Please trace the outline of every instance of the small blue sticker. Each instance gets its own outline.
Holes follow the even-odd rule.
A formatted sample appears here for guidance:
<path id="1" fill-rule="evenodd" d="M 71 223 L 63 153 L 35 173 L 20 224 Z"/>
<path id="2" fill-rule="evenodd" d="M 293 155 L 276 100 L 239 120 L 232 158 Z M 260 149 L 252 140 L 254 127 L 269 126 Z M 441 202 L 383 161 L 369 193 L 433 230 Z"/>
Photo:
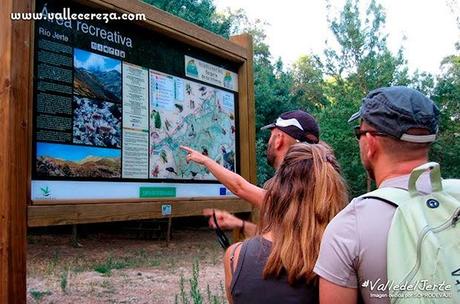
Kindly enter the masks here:
<path id="1" fill-rule="evenodd" d="M 172 211 L 172 206 L 168 204 L 169 205 L 162 205 L 162 214 L 163 216 L 167 216 L 171 215 Z"/>
<path id="2" fill-rule="evenodd" d="M 221 187 L 220 190 L 220 195 L 226 195 L 227 193 L 227 189 L 225 187 Z"/>

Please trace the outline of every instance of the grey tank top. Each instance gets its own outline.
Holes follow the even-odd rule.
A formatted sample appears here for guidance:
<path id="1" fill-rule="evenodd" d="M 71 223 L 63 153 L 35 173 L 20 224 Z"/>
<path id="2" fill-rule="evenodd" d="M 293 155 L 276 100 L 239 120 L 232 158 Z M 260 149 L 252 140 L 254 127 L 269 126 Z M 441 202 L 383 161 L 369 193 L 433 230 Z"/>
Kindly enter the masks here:
<path id="1" fill-rule="evenodd" d="M 284 272 L 279 278 L 275 278 L 263 279 L 263 271 L 271 249 L 272 243 L 260 236 L 244 241 L 239 254 L 237 266 L 235 265 L 230 288 L 234 304 L 241 304 L 261 303 L 265 304 L 276 303 L 305 303 L 309 304 L 318 303 L 318 288 L 316 285 L 299 282 L 292 286 L 288 285 L 287 276 Z"/>

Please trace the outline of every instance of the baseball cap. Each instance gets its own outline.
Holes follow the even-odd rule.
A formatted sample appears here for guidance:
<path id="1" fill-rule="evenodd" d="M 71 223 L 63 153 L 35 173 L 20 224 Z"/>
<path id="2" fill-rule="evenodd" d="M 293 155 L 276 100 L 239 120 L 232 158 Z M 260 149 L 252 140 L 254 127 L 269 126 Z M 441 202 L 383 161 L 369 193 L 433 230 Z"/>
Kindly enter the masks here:
<path id="1" fill-rule="evenodd" d="M 395 86 L 380 88 L 372 91 L 362 100 L 362 104 L 359 111 L 351 116 L 348 122 L 354 121 L 360 118 L 374 127 L 379 131 L 394 137 L 400 140 L 415 143 L 429 143 L 435 141 L 438 130 L 439 109 L 433 101 L 418 91 L 413 89 L 401 86 Z M 428 131 L 426 135 L 412 135 L 407 132 L 412 129 L 424 129 Z"/>
<path id="2" fill-rule="evenodd" d="M 271 129 L 276 128 L 284 132 L 300 142 L 306 142 L 310 143 L 315 144 L 319 142 L 319 127 L 314 117 L 307 113 L 303 111 L 299 110 L 287 112 L 281 114 L 274 123 L 272 123 L 261 128 L 261 130 L 266 129 Z"/>

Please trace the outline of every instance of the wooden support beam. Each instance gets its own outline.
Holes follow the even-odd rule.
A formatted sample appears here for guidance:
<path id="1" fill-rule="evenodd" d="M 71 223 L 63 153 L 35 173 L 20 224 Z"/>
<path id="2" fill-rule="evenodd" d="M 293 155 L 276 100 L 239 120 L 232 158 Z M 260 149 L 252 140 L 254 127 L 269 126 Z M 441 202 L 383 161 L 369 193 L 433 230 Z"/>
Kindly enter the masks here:
<path id="1" fill-rule="evenodd" d="M 26 211 L 28 192 L 29 152 L 28 118 L 30 90 L 29 92 L 30 74 L 30 44 L 31 22 L 23 21 L 12 21 L 10 13 L 15 12 L 31 11 L 30 1 L 2 0 L 0 12 L 0 115 L 0 253 L 0 303 L 26 303 Z"/>
<path id="2" fill-rule="evenodd" d="M 172 207 L 172 217 L 180 217 L 201 215 L 204 208 L 210 208 L 225 209 L 231 212 L 247 212 L 251 211 L 251 206 L 247 203 L 239 199 L 233 199 L 228 199 L 198 200 L 192 202 L 186 201 L 167 201 L 145 202 L 85 204 L 51 205 L 34 205 L 28 207 L 28 225 L 31 227 L 91 223 L 121 221 L 163 218 L 161 206 L 169 203 Z"/>

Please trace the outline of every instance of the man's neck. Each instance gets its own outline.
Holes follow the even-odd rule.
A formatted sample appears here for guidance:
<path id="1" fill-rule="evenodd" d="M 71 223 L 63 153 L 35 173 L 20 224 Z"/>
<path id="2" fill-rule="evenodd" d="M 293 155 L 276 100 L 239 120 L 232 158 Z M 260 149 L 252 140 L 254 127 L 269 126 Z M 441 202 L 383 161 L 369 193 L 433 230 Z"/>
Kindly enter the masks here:
<path id="1" fill-rule="evenodd" d="M 282 158 L 280 157 L 276 157 L 273 164 L 273 169 L 274 167 L 275 171 L 277 171 L 279 167 L 280 167 L 285 155 L 283 153 L 283 157 Z"/>
<path id="2" fill-rule="evenodd" d="M 407 161 L 399 162 L 400 163 L 394 162 L 383 162 L 382 164 L 375 168 L 375 179 L 377 187 L 378 187 L 386 180 L 397 177 L 410 174 L 414 168 L 419 166 L 428 162 L 428 159 L 424 158 L 423 159 L 419 159 Z M 390 165 L 392 164 L 397 164 L 394 166 Z"/>

